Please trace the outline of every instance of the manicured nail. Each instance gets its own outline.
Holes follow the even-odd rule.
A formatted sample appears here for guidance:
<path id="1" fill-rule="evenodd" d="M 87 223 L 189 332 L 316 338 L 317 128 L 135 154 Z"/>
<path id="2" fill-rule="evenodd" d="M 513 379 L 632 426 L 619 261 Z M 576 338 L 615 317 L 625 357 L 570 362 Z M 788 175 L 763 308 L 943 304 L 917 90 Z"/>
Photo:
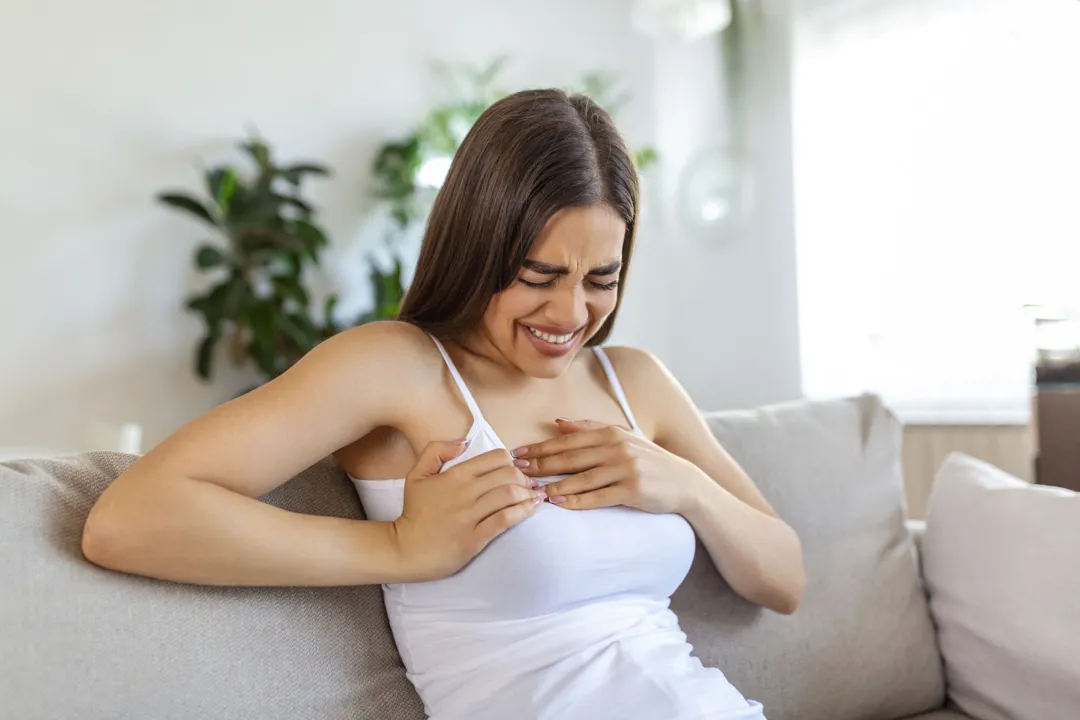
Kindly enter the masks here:
<path id="1" fill-rule="evenodd" d="M 529 466 L 529 462 L 530 461 L 518 458 L 515 458 L 513 462 L 514 465 L 519 468 L 526 468 Z"/>
<path id="2" fill-rule="evenodd" d="M 464 445 L 467 443 L 467 439 L 463 438 L 453 442 L 453 444 L 458 445 Z"/>
<path id="3" fill-rule="evenodd" d="M 540 487 L 540 484 L 536 479 L 532 478 L 530 480 L 530 487 L 533 489 Z"/>
<path id="4" fill-rule="evenodd" d="M 548 497 L 548 501 L 555 504 L 560 504 L 566 501 L 566 496 L 551 496 L 553 497 Z"/>
<path id="5" fill-rule="evenodd" d="M 547 498 L 547 494 L 545 490 L 541 488 L 534 491 L 534 497 L 538 497 L 542 500 Z"/>
<path id="6" fill-rule="evenodd" d="M 522 457 L 528 453 L 528 447 L 520 447 L 512 451 L 512 455 L 515 457 Z"/>
<path id="7" fill-rule="evenodd" d="M 536 506 L 544 502 L 545 497 L 537 495 L 533 498 L 531 502 L 532 506 Z"/>
<path id="8" fill-rule="evenodd" d="M 564 417 L 558 417 L 555 421 L 560 422 L 567 423 L 571 422 L 573 421 L 568 418 Z"/>

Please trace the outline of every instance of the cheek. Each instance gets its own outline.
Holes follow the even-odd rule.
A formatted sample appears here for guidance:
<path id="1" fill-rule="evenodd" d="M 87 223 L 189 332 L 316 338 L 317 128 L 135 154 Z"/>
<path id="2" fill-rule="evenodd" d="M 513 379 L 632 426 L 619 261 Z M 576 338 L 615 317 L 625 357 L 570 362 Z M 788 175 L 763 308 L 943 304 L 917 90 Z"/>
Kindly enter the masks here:
<path id="1" fill-rule="evenodd" d="M 598 293 L 589 300 L 590 312 L 598 326 L 614 311 L 618 298 L 618 290 Z"/>
<path id="2" fill-rule="evenodd" d="M 506 290 L 493 296 L 485 315 L 485 322 L 492 327 L 514 323 L 518 320 L 535 312 L 540 303 L 536 298 L 535 293 L 517 283 Z"/>

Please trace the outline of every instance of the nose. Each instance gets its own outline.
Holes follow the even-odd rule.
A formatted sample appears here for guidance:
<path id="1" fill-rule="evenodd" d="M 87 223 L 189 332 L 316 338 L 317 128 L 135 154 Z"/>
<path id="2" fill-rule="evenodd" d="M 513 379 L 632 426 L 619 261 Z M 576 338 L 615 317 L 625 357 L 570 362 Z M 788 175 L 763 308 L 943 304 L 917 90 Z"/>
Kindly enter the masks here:
<path id="1" fill-rule="evenodd" d="M 549 303 L 548 316 L 552 325 L 569 330 L 576 329 L 584 325 L 588 318 L 588 311 L 586 294 L 584 289 L 580 283 L 565 283 L 556 289 L 554 295 Z"/>

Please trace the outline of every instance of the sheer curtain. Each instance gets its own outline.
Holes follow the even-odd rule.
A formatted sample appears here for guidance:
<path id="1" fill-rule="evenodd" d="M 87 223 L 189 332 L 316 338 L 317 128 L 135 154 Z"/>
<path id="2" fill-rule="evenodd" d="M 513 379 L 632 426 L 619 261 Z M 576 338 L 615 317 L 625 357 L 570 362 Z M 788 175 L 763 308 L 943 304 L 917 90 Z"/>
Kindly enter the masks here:
<path id="1" fill-rule="evenodd" d="M 804 0 L 795 16 L 793 39 L 793 136 L 801 348 L 804 392 L 809 396 L 832 396 L 867 390 L 878 392 L 907 422 L 1025 422 L 1029 414 L 1034 336 L 1023 308 L 1027 302 L 1080 307 L 1080 3 L 1075 0 Z"/>

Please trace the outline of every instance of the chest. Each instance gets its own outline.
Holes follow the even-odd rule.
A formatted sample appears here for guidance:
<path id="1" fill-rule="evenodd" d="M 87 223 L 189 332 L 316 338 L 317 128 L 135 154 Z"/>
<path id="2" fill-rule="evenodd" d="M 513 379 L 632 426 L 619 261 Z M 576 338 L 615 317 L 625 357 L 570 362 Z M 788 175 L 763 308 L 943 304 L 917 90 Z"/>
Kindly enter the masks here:
<path id="1" fill-rule="evenodd" d="M 659 600 L 669 598 L 687 576 L 695 552 L 694 531 L 681 516 L 651 514 L 623 507 L 575 511 L 544 503 L 533 516 L 501 535 L 459 572 L 441 580 L 397 587 L 398 599 L 406 611 L 459 620 L 513 620 L 548 615 L 593 602 L 628 597 L 642 597 Z"/>

